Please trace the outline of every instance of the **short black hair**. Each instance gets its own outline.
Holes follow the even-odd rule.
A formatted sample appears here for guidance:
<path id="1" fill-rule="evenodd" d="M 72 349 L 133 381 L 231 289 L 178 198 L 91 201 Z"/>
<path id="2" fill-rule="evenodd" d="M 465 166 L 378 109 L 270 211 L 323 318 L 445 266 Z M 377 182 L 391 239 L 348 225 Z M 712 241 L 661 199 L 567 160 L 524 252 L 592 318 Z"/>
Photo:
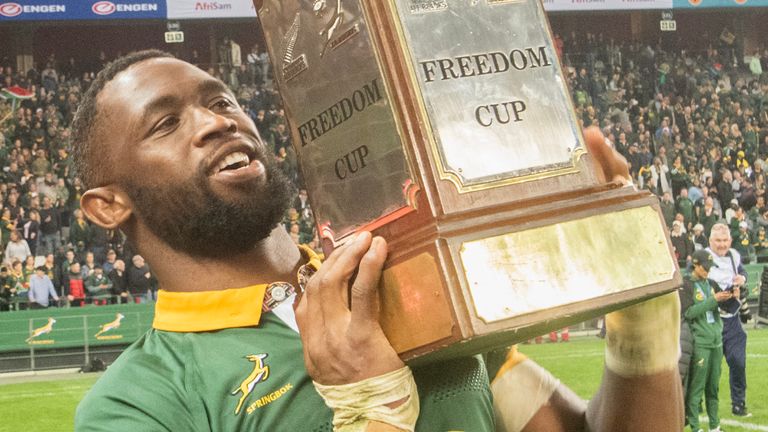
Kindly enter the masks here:
<path id="1" fill-rule="evenodd" d="M 100 71 L 84 95 L 75 115 L 71 128 L 73 148 L 73 156 L 75 171 L 82 181 L 86 189 L 98 186 L 103 182 L 102 174 L 105 170 L 95 170 L 96 164 L 92 162 L 96 153 L 93 137 L 98 114 L 97 97 L 106 85 L 118 74 L 132 65 L 145 60 L 155 58 L 176 58 L 169 53 L 160 50 L 152 49 L 132 52 L 109 63 Z"/>

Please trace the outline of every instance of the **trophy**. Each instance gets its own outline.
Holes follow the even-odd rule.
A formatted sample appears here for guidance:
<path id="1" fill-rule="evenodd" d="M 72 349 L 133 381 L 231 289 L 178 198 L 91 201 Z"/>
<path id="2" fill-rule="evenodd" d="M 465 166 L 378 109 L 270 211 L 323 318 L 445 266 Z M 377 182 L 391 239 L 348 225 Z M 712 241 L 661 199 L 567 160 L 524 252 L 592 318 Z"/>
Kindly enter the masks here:
<path id="1" fill-rule="evenodd" d="M 331 248 L 342 243 L 358 230 L 368 230 L 387 239 L 390 251 L 382 277 L 380 322 L 391 343 L 403 359 L 415 362 L 483 352 L 588 319 L 676 288 L 682 282 L 657 201 L 651 194 L 604 180 L 586 150 L 541 3 L 537 0 L 254 0 L 288 119 L 294 144 L 321 238 Z"/>

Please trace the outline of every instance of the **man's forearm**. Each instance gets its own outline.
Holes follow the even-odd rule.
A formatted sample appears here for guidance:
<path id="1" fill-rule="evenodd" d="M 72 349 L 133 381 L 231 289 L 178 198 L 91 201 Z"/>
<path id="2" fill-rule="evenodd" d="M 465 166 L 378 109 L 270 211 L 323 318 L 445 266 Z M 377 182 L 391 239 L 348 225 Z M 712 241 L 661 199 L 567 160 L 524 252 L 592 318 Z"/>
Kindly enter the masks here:
<path id="1" fill-rule="evenodd" d="M 673 431 L 682 430 L 684 407 L 679 372 L 675 369 L 645 376 L 623 377 L 606 368 L 600 390 L 590 402 L 587 411 L 587 429 L 591 432 L 628 430 L 656 430 Z"/>
<path id="2" fill-rule="evenodd" d="M 611 314 L 606 317 L 607 332 L 606 343 L 606 366 L 600 390 L 590 402 L 587 412 L 587 425 L 590 432 L 624 430 L 656 430 L 673 431 L 682 429 L 684 413 L 681 382 L 677 368 L 679 353 L 679 301 L 677 293 L 670 293 Z"/>

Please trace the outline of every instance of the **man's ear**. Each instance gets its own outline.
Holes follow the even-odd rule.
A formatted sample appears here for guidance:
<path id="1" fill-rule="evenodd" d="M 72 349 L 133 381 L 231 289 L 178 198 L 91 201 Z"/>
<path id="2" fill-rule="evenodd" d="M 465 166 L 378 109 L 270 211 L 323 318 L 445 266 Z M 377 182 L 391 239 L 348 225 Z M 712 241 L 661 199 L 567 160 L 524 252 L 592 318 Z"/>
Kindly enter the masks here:
<path id="1" fill-rule="evenodd" d="M 92 189 L 85 192 L 81 198 L 81 209 L 89 220 L 106 229 L 116 229 L 130 218 L 132 211 L 132 202 L 123 191 L 113 186 L 105 186 Z"/>

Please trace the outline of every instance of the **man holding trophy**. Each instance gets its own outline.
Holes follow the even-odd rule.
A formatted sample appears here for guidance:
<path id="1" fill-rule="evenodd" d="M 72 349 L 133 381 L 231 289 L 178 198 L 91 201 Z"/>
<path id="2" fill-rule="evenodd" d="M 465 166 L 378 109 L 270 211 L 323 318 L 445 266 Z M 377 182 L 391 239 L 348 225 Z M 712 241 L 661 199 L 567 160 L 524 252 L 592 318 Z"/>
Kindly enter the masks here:
<path id="1" fill-rule="evenodd" d="M 225 85 L 196 68 L 155 50 L 131 54 L 108 65 L 86 93 L 73 126 L 78 171 L 88 187 L 81 204 L 89 219 L 108 229 L 121 228 L 151 265 L 161 287 L 152 330 L 124 352 L 77 409 L 76 430 L 321 430 L 360 431 L 681 430 L 682 398 L 677 370 L 679 302 L 672 290 L 679 279 L 659 215 L 650 198 L 624 184 L 628 167 L 595 130 L 577 131 L 539 3 L 496 0 L 473 2 L 416 0 L 354 3 L 339 1 L 287 4 L 276 1 L 257 4 L 281 89 L 328 254 L 323 266 L 311 251 L 297 248 L 279 223 L 291 194 L 256 130 Z M 478 353 L 517 342 L 538 333 L 612 311 L 607 317 L 606 367 L 602 386 L 588 406 L 548 373 L 513 350 L 495 378 L 488 376 Z M 441 37 L 502 28 L 528 40 L 518 47 L 478 46 L 435 41 L 418 42 L 411 36 L 432 28 Z M 465 144 L 473 142 L 483 156 L 468 158 Z M 506 41 L 484 35 L 480 44 Z M 644 241 L 625 232 L 643 229 Z M 633 237 L 632 248 L 620 239 Z"/>

